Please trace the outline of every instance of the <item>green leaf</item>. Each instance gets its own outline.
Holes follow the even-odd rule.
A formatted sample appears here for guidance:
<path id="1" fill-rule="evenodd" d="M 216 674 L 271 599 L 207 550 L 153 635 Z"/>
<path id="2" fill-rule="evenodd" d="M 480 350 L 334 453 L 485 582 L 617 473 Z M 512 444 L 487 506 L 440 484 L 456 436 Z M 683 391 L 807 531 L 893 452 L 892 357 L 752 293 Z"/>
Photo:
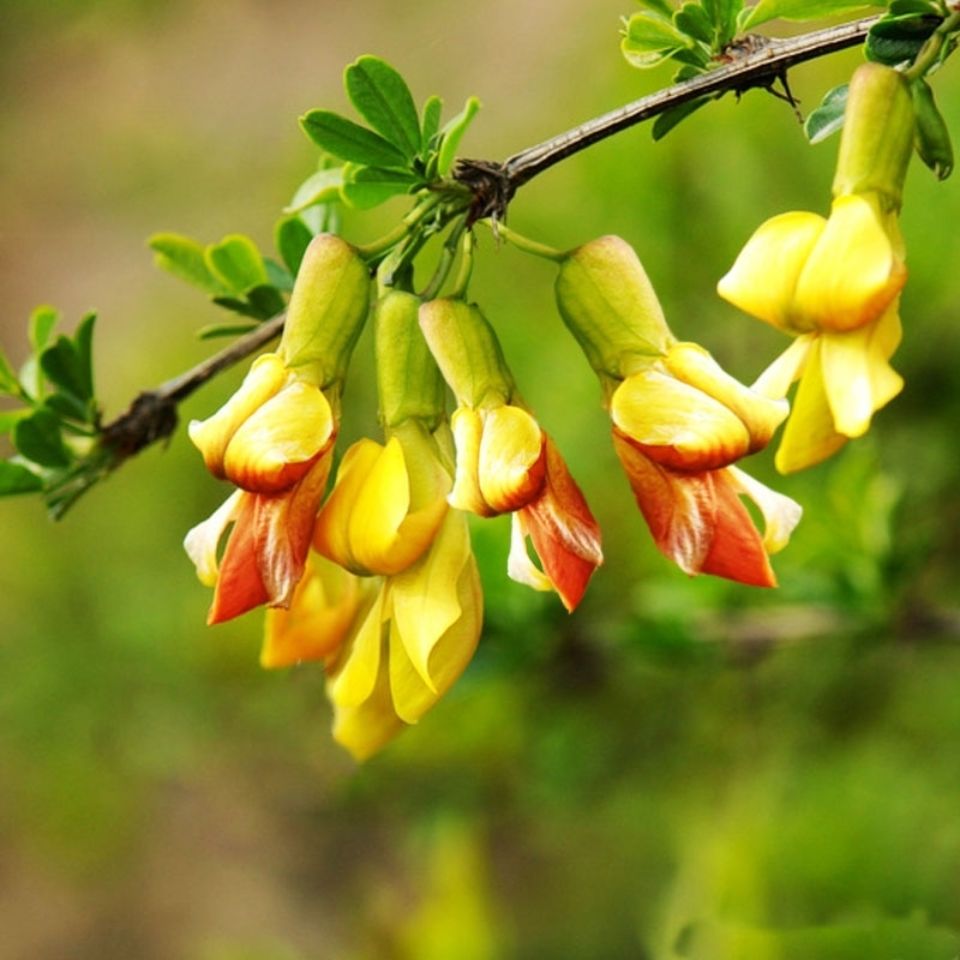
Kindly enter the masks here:
<path id="1" fill-rule="evenodd" d="M 47 378 L 59 391 L 72 397 L 79 402 L 81 410 L 92 397 L 92 388 L 87 369 L 75 343 L 65 336 L 60 336 L 55 343 L 44 350 L 39 359 L 40 367 Z"/>
<path id="2" fill-rule="evenodd" d="M 365 165 L 388 167 L 407 167 L 407 157 L 402 151 L 378 134 L 348 119 L 330 111 L 314 109 L 299 119 L 303 130 L 318 146 L 343 160 Z"/>
<path id="3" fill-rule="evenodd" d="M 88 396 L 92 399 L 94 395 L 94 385 L 92 355 L 93 335 L 97 317 L 96 313 L 90 312 L 82 318 L 74 333 L 74 340 L 82 374 L 88 390 Z"/>
<path id="4" fill-rule="evenodd" d="M 286 266 L 273 259 L 265 256 L 264 263 L 268 279 L 268 285 L 278 290 L 282 293 L 291 293 L 293 288 L 294 278 Z"/>
<path id="5" fill-rule="evenodd" d="M 223 294 L 227 291 L 207 265 L 204 246 L 196 241 L 184 236 L 172 233 L 158 233 L 149 238 L 148 245 L 154 252 L 154 260 L 157 266 L 169 273 L 201 289 L 211 296 Z"/>
<path id="6" fill-rule="evenodd" d="M 21 388 L 16 373 L 2 349 L 0 349 L 0 392 L 15 396 L 19 396 L 21 392 Z"/>
<path id="7" fill-rule="evenodd" d="M 936 0 L 894 0 L 890 4 L 887 12 L 888 16 L 895 17 L 911 15 L 921 15 L 942 17 L 942 10 Z"/>
<path id="8" fill-rule="evenodd" d="M 242 294 L 254 287 L 268 282 L 263 259 L 256 245 L 250 238 L 240 234 L 234 234 L 226 237 L 218 243 L 207 247 L 205 253 L 206 262 L 210 270 L 225 287 L 233 294 Z"/>
<path id="9" fill-rule="evenodd" d="M 299 270 L 302 259 L 307 247 L 313 238 L 313 234 L 298 217 L 290 217 L 278 221 L 275 230 L 275 244 L 281 258 L 294 278 Z"/>
<path id="10" fill-rule="evenodd" d="M 72 457 L 62 438 L 59 418 L 51 411 L 40 407 L 32 414 L 19 420 L 13 429 L 13 443 L 20 454 L 27 459 L 44 467 L 65 467 L 71 463 Z"/>
<path id="11" fill-rule="evenodd" d="M 695 42 L 675 26 L 671 20 L 667 20 L 656 14 L 648 14 L 640 13 L 630 17 L 621 47 L 624 56 L 632 66 L 643 69 L 655 66 L 674 55 L 677 51 L 692 47 Z"/>
<path id="12" fill-rule="evenodd" d="M 259 317 L 264 320 L 269 319 L 284 311 L 286 307 L 286 301 L 281 292 L 274 286 L 270 284 L 262 284 L 250 289 L 247 293 L 247 300 L 257 312 Z"/>
<path id="13" fill-rule="evenodd" d="M 397 195 L 408 193 L 412 187 L 419 182 L 417 177 L 403 171 L 369 167 L 348 168 L 341 194 L 346 202 L 357 209 L 370 209 Z"/>
<path id="14" fill-rule="evenodd" d="M 452 167 L 456 156 L 456 152 L 461 139 L 482 105 L 477 97 L 470 97 L 466 102 L 463 110 L 446 124 L 440 134 L 438 164 L 438 171 L 441 176 L 446 176 Z"/>
<path id="15" fill-rule="evenodd" d="M 442 101 L 437 95 L 432 95 L 425 101 L 422 112 L 421 131 L 421 151 L 425 152 L 429 149 L 431 141 L 438 132 L 442 108 Z"/>
<path id="16" fill-rule="evenodd" d="M 347 94 L 360 115 L 387 140 L 399 149 L 408 161 L 419 152 L 421 144 L 420 123 L 412 95 L 406 83 L 397 70 L 378 57 L 367 55 L 360 57 L 346 69 L 344 78 Z"/>
<path id="17" fill-rule="evenodd" d="M 673 21 L 676 28 L 691 38 L 704 43 L 712 47 L 714 40 L 714 26 L 701 4 L 692 1 L 687 2 L 674 14 Z"/>
<path id="18" fill-rule="evenodd" d="M 902 17 L 884 17 L 872 26 L 867 36 L 865 52 L 867 58 L 888 66 L 893 66 L 913 60 L 936 29 L 940 22 L 939 18 L 924 16 L 907 15 Z"/>
<path id="19" fill-rule="evenodd" d="M 288 206 L 284 208 L 283 212 L 289 214 L 299 213 L 312 206 L 322 203 L 339 200 L 343 177 L 343 166 L 338 166 L 319 170 L 306 179 L 298 188 Z"/>
<path id="20" fill-rule="evenodd" d="M 757 4 L 743 11 L 739 25 L 741 31 L 749 30 L 776 18 L 797 21 L 804 21 L 842 15 L 866 7 L 886 7 L 886 0 L 760 0 Z"/>
<path id="21" fill-rule="evenodd" d="M 843 127 L 849 88 L 849 84 L 843 84 L 832 89 L 826 93 L 820 105 L 809 114 L 804 124 L 804 131 L 810 143 L 815 144 L 824 140 Z"/>
<path id="22" fill-rule="evenodd" d="M 44 305 L 36 308 L 32 313 L 29 320 L 29 338 L 35 353 L 40 354 L 49 342 L 52 333 L 60 318 L 59 312 L 52 307 Z"/>
<path id="23" fill-rule="evenodd" d="M 668 18 L 672 15 L 673 11 L 668 0 L 638 0 L 641 6 L 645 7 L 653 12 L 661 14 Z"/>
<path id="24" fill-rule="evenodd" d="M 930 85 L 922 78 L 914 81 L 911 87 L 916 122 L 915 133 L 915 144 L 917 152 L 923 162 L 942 180 L 950 176 L 954 165 L 954 156 L 950 134 L 941 112 L 937 106 Z"/>
<path id="25" fill-rule="evenodd" d="M 675 107 L 670 108 L 656 118 L 652 130 L 652 136 L 655 141 L 661 139 L 681 122 L 715 97 L 709 96 L 699 98 L 694 99 Z"/>
<path id="26" fill-rule="evenodd" d="M 38 491 L 43 488 L 43 479 L 22 465 L 8 460 L 0 460 L 0 496 L 6 496 Z"/>
<path id="27" fill-rule="evenodd" d="M 729 44 L 736 34 L 737 30 L 737 20 L 743 8 L 743 0 L 701 0 L 705 12 L 714 25 L 716 32 L 715 50 L 719 51 Z"/>
<path id="28" fill-rule="evenodd" d="M 198 339 L 205 340 L 230 336 L 238 336 L 248 333 L 259 326 L 258 321 L 238 321 L 231 323 L 225 323 L 211 324 L 203 327 L 197 333 Z"/>

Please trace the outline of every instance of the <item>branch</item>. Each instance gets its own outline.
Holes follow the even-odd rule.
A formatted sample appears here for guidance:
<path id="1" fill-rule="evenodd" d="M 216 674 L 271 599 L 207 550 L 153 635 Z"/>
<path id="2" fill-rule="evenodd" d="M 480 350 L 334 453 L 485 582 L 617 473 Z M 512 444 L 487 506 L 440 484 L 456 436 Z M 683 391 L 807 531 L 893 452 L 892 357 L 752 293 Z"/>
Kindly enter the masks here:
<path id="1" fill-rule="evenodd" d="M 768 86 L 784 76 L 791 66 L 860 44 L 877 18 L 868 18 L 786 39 L 751 38 L 754 42 L 732 53 L 733 61 L 707 73 L 655 93 L 582 124 L 540 144 L 522 150 L 502 162 L 459 160 L 454 178 L 470 188 L 475 199 L 469 215 L 470 222 L 490 216 L 502 219 L 509 203 L 518 188 L 558 162 L 602 140 L 696 98 Z M 113 467 L 150 444 L 171 435 L 177 426 L 176 405 L 213 377 L 261 348 L 282 331 L 284 320 L 282 313 L 185 373 L 137 396 L 127 411 L 104 428 L 103 443 L 114 455 Z"/>

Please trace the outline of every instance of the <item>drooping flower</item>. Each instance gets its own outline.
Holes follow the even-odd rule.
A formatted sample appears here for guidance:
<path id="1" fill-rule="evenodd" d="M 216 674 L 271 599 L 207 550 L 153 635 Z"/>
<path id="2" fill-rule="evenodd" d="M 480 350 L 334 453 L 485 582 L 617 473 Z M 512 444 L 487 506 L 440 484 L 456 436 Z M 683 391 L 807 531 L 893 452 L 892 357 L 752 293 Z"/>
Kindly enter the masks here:
<path id="1" fill-rule="evenodd" d="M 305 566 L 315 520 L 329 472 L 333 445 L 338 430 L 339 398 L 347 361 L 366 314 L 369 282 L 365 266 L 352 247 L 332 234 L 315 237 L 305 254 L 290 301 L 284 335 L 277 351 L 257 358 L 236 394 L 210 418 L 190 424 L 190 435 L 212 474 L 240 488 L 212 516 L 189 532 L 184 543 L 203 583 L 215 588 L 208 623 L 226 621 L 260 604 L 288 607 Z M 219 543 L 232 524 L 222 559 L 218 561 Z"/>
<path id="2" fill-rule="evenodd" d="M 753 585 L 772 586 L 776 581 L 767 556 L 785 545 L 802 512 L 795 502 L 768 489 L 732 464 L 765 446 L 788 412 L 786 401 L 767 398 L 727 375 L 704 349 L 693 343 L 678 343 L 668 328 L 655 293 L 633 249 L 617 237 L 604 237 L 573 250 L 562 262 L 555 292 L 562 317 L 583 347 L 602 384 L 613 424 L 614 446 L 657 547 L 689 574 L 710 573 Z M 756 503 L 764 517 L 765 531 L 762 536 L 739 498 L 744 495 Z"/>
<path id="3" fill-rule="evenodd" d="M 424 304 L 420 310 L 420 323 L 427 341 L 459 403 L 450 423 L 456 445 L 456 474 L 449 501 L 452 506 L 484 517 L 512 513 L 512 540 L 507 572 L 511 578 L 540 590 L 555 590 L 569 612 L 579 604 L 591 576 L 602 561 L 599 527 L 555 445 L 521 401 L 491 326 L 476 306 L 457 299 L 440 299 Z M 540 560 L 542 571 L 532 562 L 525 547 L 528 536 Z"/>
<path id="4" fill-rule="evenodd" d="M 776 457 L 777 468 L 786 473 L 817 463 L 868 430 L 873 414 L 899 393 L 904 383 L 888 362 L 900 342 L 899 294 L 907 278 L 903 245 L 897 220 L 903 181 L 912 146 L 913 116 L 910 94 L 901 73 L 876 64 L 865 64 L 853 75 L 829 219 L 808 212 L 792 212 L 773 217 L 757 229 L 717 288 L 722 298 L 797 339 L 754 384 L 755 389 L 772 397 L 784 397 L 793 381 L 800 380 L 792 412 Z"/>

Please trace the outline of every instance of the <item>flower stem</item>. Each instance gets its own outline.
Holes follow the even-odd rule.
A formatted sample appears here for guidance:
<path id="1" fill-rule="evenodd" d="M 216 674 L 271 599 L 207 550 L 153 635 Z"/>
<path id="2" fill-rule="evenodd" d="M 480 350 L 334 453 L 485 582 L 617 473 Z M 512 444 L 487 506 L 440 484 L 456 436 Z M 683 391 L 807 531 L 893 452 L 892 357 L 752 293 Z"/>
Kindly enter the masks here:
<path id="1" fill-rule="evenodd" d="M 368 245 L 357 246 L 357 253 L 366 261 L 376 261 L 389 251 L 406 237 L 429 212 L 441 202 L 441 195 L 432 192 L 405 215 L 396 228 Z"/>
<path id="2" fill-rule="evenodd" d="M 560 263 L 566 257 L 566 253 L 531 239 L 507 227 L 501 222 L 494 222 L 488 219 L 480 222 L 485 223 L 494 232 L 495 236 L 500 236 L 519 249 L 526 253 Z"/>
<path id="3" fill-rule="evenodd" d="M 944 46 L 950 35 L 960 29 L 960 11 L 956 11 L 946 18 L 928 39 L 922 48 L 911 66 L 904 71 L 904 75 L 910 82 L 924 76 L 935 66 Z"/>

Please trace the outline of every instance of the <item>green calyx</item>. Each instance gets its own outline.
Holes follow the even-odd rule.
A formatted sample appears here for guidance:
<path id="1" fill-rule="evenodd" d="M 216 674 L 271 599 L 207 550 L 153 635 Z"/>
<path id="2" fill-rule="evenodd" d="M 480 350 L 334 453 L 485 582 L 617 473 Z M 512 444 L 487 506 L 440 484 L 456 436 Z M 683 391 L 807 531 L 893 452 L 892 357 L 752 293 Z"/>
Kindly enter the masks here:
<path id="1" fill-rule="evenodd" d="M 900 72 L 877 63 L 867 63 L 860 66 L 851 78 L 844 125 L 833 188 L 834 196 L 871 193 L 880 195 L 889 209 L 898 210 L 901 204 L 903 184 L 914 141 L 914 110 L 908 82 Z"/>
<path id="2" fill-rule="evenodd" d="M 652 284 L 632 247 L 618 236 L 604 236 L 575 249 L 562 260 L 555 287 L 558 308 L 565 323 L 579 343 L 592 367 L 602 379 L 622 379 L 639 358 L 662 356 L 675 340 L 668 327 Z"/>
<path id="3" fill-rule="evenodd" d="M 320 234 L 312 240 L 303 257 L 288 307 L 284 331 L 279 350 L 287 365 L 293 367 L 312 367 L 310 375 L 323 389 L 344 379 L 352 352 L 367 315 L 370 283 L 367 265 L 350 244 L 333 234 Z"/>
<path id="4" fill-rule="evenodd" d="M 444 381 L 419 327 L 418 313 L 421 302 L 417 296 L 408 292 L 393 290 L 386 293 L 377 303 L 374 314 L 377 375 L 381 419 L 385 429 L 394 428 L 411 419 L 421 422 L 432 432 L 444 417 Z"/>
<path id="5" fill-rule="evenodd" d="M 468 303 L 458 298 L 443 298 L 429 301 L 420 306 L 419 323 L 427 343 L 446 381 L 450 386 L 461 405 L 476 408 L 510 402 L 515 392 L 515 385 L 494 330 L 477 305 Z"/>

